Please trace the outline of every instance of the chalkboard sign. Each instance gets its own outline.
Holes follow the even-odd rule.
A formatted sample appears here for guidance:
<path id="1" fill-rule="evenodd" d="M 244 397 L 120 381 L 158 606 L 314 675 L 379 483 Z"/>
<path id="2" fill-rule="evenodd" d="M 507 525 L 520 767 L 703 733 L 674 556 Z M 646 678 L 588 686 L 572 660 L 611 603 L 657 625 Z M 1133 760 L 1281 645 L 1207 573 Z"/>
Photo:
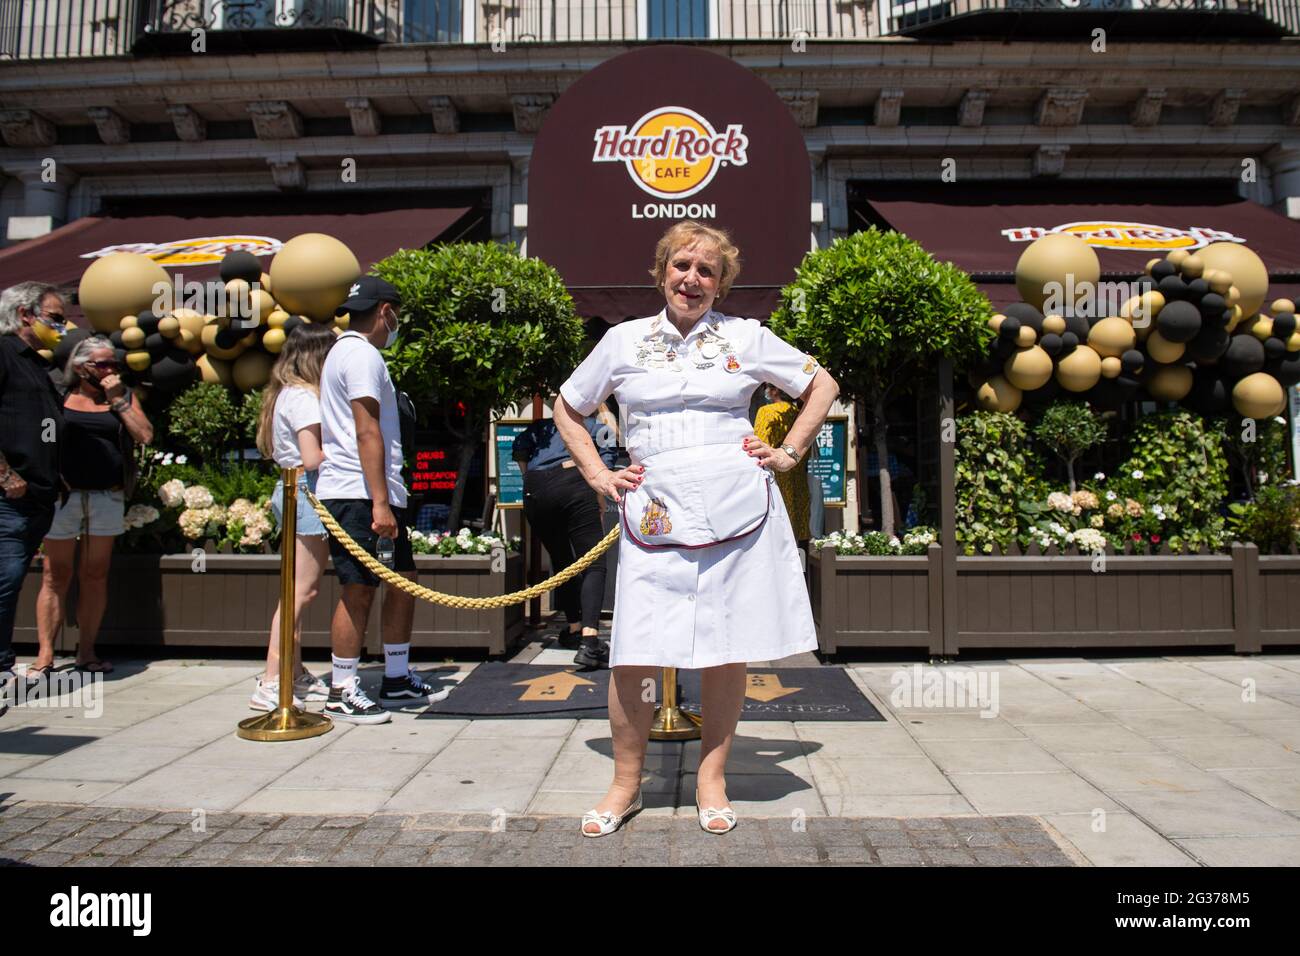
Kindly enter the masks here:
<path id="1" fill-rule="evenodd" d="M 809 473 L 821 481 L 824 507 L 846 507 L 846 492 L 848 440 L 848 416 L 834 416 L 826 420 L 809 450 L 807 457 Z"/>
<path id="2" fill-rule="evenodd" d="M 493 423 L 492 430 L 496 461 L 497 508 L 522 508 L 524 499 L 523 476 L 518 463 L 512 459 L 512 450 L 514 441 L 532 422 L 525 420 L 502 420 Z"/>

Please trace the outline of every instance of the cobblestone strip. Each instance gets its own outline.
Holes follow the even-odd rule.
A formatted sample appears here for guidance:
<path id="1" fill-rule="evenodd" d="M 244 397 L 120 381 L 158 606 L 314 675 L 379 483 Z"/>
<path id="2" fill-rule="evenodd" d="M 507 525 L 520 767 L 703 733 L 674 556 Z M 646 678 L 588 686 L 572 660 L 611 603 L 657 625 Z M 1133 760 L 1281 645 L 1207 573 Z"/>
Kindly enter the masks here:
<path id="1" fill-rule="evenodd" d="M 694 817 L 636 816 L 617 833 L 598 839 L 583 839 L 574 816 L 518 816 L 502 818 L 484 814 L 385 814 L 341 816 L 210 813 L 197 831 L 190 813 L 21 802 L 0 805 L 0 865 L 153 866 L 343 865 L 452 866 L 563 865 L 584 866 L 653 865 L 1074 866 L 1038 820 L 1027 816 L 898 818 L 807 818 L 798 830 L 789 817 L 743 817 L 734 832 L 717 836 L 701 832 Z"/>

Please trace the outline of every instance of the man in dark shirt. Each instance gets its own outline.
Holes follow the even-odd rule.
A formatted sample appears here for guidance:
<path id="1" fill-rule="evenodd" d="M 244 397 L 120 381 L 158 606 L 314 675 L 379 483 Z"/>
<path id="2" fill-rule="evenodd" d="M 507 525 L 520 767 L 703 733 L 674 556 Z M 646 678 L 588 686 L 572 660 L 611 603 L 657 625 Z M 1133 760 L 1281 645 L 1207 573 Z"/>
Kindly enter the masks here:
<path id="1" fill-rule="evenodd" d="M 12 676 L 13 659 L 12 640 L 17 606 L 26 572 L 52 521 L 61 486 L 58 455 L 62 421 L 61 402 L 49 376 L 50 364 L 37 353 L 44 346 L 36 328 L 37 323 L 59 332 L 65 322 L 63 300 L 54 287 L 39 282 L 23 282 L 0 292 L 0 492 L 0 628 L 0 681 Z M 0 715 L 8 707 L 0 700 Z"/>

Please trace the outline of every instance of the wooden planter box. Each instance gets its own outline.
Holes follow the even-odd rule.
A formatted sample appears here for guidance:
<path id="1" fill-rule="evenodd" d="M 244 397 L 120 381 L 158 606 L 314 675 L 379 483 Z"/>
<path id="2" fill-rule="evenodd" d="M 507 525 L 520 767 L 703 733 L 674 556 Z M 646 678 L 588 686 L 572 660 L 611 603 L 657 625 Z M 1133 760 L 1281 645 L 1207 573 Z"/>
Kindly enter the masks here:
<path id="1" fill-rule="evenodd" d="M 233 647 L 266 647 L 270 637 L 270 621 L 280 596 L 280 555 L 235 555 L 204 553 L 205 571 L 196 572 L 192 555 L 115 555 L 110 573 L 108 606 L 98 642 L 102 644 Z M 480 649 L 491 655 L 505 655 L 524 633 L 523 605 L 485 611 L 459 610 L 417 601 L 411 639 L 414 648 Z M 523 588 L 523 557 L 517 553 L 507 555 L 504 573 L 491 571 L 491 556 L 415 556 L 419 583 L 434 590 L 470 597 L 489 597 Z M 327 568 L 318 597 L 306 611 L 302 624 L 304 647 L 329 648 L 329 623 L 340 594 L 333 568 Z M 35 603 L 41 575 L 39 556 L 29 571 L 20 600 L 15 635 L 17 641 L 36 642 Z M 366 648 L 371 654 L 381 652 L 379 599 L 372 610 Z M 64 627 L 59 650 L 72 652 L 76 645 L 76 628 Z"/>
<path id="2" fill-rule="evenodd" d="M 845 647 L 920 648 L 935 656 L 954 656 L 965 649 L 1022 648 L 1042 649 L 1193 646 L 1230 647 L 1238 653 L 1259 652 L 1263 647 L 1300 644 L 1300 555 L 1260 555 L 1255 545 L 1234 543 L 1229 554 L 1141 555 L 1106 554 L 1104 571 L 1095 570 L 1093 556 L 1057 553 L 946 558 L 943 547 L 935 542 L 924 557 L 842 557 L 829 547 L 808 557 L 810 596 L 821 649 L 828 654 Z"/>

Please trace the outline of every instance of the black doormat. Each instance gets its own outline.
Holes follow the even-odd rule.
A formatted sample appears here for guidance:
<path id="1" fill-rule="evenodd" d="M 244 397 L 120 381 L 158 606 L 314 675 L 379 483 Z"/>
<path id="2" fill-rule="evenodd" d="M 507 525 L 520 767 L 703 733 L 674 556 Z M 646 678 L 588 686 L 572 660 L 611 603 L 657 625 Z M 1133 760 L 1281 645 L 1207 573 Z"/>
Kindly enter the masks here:
<path id="1" fill-rule="evenodd" d="M 573 667 L 493 662 L 480 663 L 453 691 L 448 698 L 430 706 L 420 717 L 445 718 L 567 718 L 608 719 L 607 699 L 610 670 L 583 670 Z M 836 721 L 881 721 L 885 720 L 841 667 L 761 668 L 750 670 L 741 720 Z M 701 680 L 699 671 L 678 671 L 682 703 L 687 709 L 698 710 Z"/>

